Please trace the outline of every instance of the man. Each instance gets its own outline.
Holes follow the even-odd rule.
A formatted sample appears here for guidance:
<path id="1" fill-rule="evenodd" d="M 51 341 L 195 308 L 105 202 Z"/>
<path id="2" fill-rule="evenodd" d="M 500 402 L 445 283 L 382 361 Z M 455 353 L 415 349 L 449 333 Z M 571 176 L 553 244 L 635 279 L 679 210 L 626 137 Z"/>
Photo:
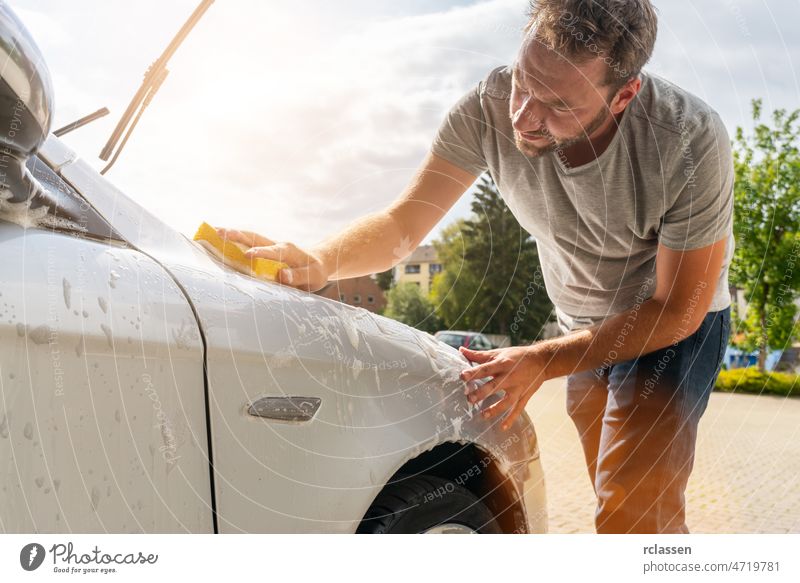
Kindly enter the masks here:
<path id="1" fill-rule="evenodd" d="M 705 409 L 729 335 L 728 264 L 733 252 L 732 221 L 733 166 L 728 135 L 717 113 L 699 98 L 641 69 L 652 54 L 658 22 L 649 0 L 539 0 L 533 3 L 525 37 L 513 66 L 495 69 L 452 108 L 436 135 L 431 151 L 401 197 L 385 211 L 363 218 L 342 233 L 307 251 L 253 234 L 220 230 L 224 234 L 252 246 L 251 255 L 283 260 L 291 267 L 281 272 L 280 282 L 313 291 L 330 281 L 384 271 L 397 261 L 392 252 L 405 238 L 413 250 L 479 175 L 488 170 L 518 221 L 537 239 L 547 289 L 565 336 L 530 345 L 479 352 L 461 350 L 476 366 L 461 373 L 464 380 L 492 378 L 468 397 L 474 403 L 501 389 L 506 395 L 482 413 L 489 419 L 502 417 L 506 428 L 545 379 L 567 375 L 567 409 L 579 432 L 590 477 L 598 499 L 595 521 L 597 532 L 686 532 L 684 493 L 693 462 L 698 422 Z"/>

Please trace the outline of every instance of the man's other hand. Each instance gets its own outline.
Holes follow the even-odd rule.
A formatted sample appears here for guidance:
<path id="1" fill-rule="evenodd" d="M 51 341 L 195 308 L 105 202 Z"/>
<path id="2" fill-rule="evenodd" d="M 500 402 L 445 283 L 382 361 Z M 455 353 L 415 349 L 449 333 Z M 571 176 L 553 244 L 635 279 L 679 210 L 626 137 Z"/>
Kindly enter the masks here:
<path id="1" fill-rule="evenodd" d="M 467 359 L 478 364 L 472 368 L 464 370 L 460 376 L 462 380 L 467 382 L 489 377 L 490 380 L 468 395 L 468 400 L 472 403 L 478 403 L 492 394 L 501 390 L 505 392 L 504 397 L 482 411 L 482 416 L 488 420 L 501 413 L 508 411 L 503 421 L 502 430 L 508 429 L 523 410 L 528 401 L 545 380 L 545 371 L 539 355 L 531 346 L 518 346 L 484 351 L 476 351 L 461 347 L 460 351 Z"/>

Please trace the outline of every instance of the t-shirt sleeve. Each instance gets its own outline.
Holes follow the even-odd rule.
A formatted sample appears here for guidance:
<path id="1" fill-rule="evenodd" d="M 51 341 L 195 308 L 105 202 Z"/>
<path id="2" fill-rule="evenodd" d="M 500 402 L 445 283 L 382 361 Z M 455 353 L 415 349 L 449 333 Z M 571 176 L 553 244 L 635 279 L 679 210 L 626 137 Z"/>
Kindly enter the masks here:
<path id="1" fill-rule="evenodd" d="M 726 129 L 718 114 L 712 112 L 705 123 L 700 124 L 700 130 L 693 139 L 683 142 L 677 169 L 680 178 L 673 183 L 679 185 L 680 191 L 674 203 L 665 213 L 659 235 L 659 242 L 669 248 L 681 250 L 697 249 L 710 245 L 730 235 L 733 223 L 733 201 L 734 169 L 730 140 Z"/>
<path id="2" fill-rule="evenodd" d="M 480 83 L 474 88 L 466 93 L 449 111 L 437 131 L 431 147 L 431 152 L 470 173 L 476 176 L 480 175 L 488 169 L 482 145 L 482 128 L 485 123 L 480 100 Z"/>

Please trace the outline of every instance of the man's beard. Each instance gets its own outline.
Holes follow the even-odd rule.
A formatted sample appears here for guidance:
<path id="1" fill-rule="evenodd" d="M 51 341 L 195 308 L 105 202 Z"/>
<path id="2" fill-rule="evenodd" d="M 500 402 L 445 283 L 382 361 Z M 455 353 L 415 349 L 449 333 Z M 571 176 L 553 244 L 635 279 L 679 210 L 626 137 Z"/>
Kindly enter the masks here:
<path id="1" fill-rule="evenodd" d="M 602 126 L 610 115 L 608 108 L 604 106 L 582 131 L 576 136 L 558 140 L 545 129 L 541 132 L 542 136 L 548 139 L 550 143 L 544 146 L 535 146 L 522 138 L 518 132 L 514 129 L 514 137 L 516 146 L 518 150 L 528 157 L 535 158 L 556 150 L 562 150 L 577 144 L 588 141 L 590 135 L 601 126 Z"/>

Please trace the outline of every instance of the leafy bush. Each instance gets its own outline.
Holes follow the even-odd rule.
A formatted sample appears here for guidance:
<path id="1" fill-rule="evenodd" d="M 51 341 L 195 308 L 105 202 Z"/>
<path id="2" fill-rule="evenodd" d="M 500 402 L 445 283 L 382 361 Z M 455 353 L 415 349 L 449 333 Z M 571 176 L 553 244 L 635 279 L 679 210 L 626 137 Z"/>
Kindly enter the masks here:
<path id="1" fill-rule="evenodd" d="M 716 381 L 715 389 L 720 391 L 729 392 L 759 394 L 770 394 L 786 396 L 800 396 L 800 375 L 775 372 L 762 373 L 755 367 L 747 367 L 721 371 Z"/>
<path id="2" fill-rule="evenodd" d="M 420 286 L 412 282 L 401 282 L 391 288 L 387 294 L 387 305 L 384 312 L 385 316 L 430 333 L 436 332 L 440 326 L 438 319 L 435 314 L 433 305 L 420 289 Z"/>

